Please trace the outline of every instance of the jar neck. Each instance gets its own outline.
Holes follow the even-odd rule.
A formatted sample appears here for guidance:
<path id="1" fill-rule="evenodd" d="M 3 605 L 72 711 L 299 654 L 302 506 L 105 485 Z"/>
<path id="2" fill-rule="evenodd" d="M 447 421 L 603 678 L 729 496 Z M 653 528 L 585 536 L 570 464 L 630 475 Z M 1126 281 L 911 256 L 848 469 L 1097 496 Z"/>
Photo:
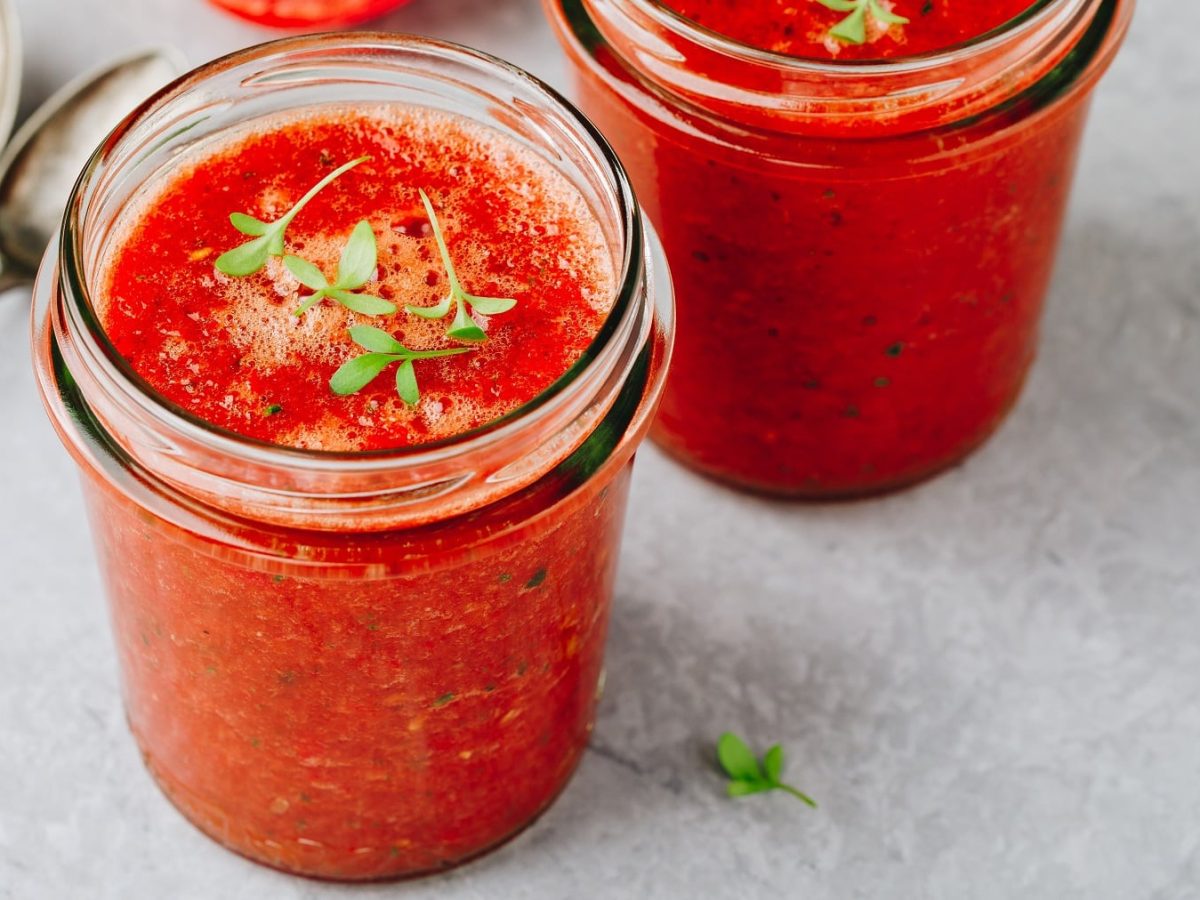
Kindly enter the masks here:
<path id="1" fill-rule="evenodd" d="M 1133 0 L 1046 0 L 1000 28 L 953 48 L 919 56 L 873 61 L 837 61 L 790 57 L 751 47 L 701 28 L 655 0 L 563 0 L 566 17 L 579 32 L 579 19 L 648 86 L 670 102 L 704 116 L 749 127 L 800 133 L 813 136 L 864 138 L 909 133 L 970 120 L 1014 100 L 1059 67 L 1088 32 L 1106 4 L 1120 7 L 1118 19 L 1108 30 L 1124 33 Z"/>
<path id="2" fill-rule="evenodd" d="M 296 528 L 379 530 L 436 521 L 478 509 L 535 482 L 583 444 L 613 406 L 655 334 L 654 298 L 647 286 L 647 250 L 640 216 L 623 170 L 603 140 L 582 117 L 539 82 L 497 60 L 453 45 L 386 34 L 294 38 L 243 51 L 202 67 L 154 97 L 120 127 L 93 156 L 70 201 L 57 260 L 47 257 L 35 296 L 49 322 L 49 340 L 63 370 L 42 373 L 47 398 L 69 399 L 59 383 L 64 377 L 87 411 L 67 410 L 67 418 L 86 414 L 130 465 L 179 492 L 233 515 Z M 206 143 L 259 117 L 275 117 L 325 103 L 370 105 L 381 101 L 429 107 L 469 118 L 536 152 L 578 188 L 606 234 L 618 285 L 609 318 L 579 361 L 545 392 L 500 420 L 454 438 L 429 445 L 366 453 L 326 453 L 271 445 L 217 428 L 174 406 L 145 382 L 115 350 L 100 324 L 92 292 L 122 207 Z"/>

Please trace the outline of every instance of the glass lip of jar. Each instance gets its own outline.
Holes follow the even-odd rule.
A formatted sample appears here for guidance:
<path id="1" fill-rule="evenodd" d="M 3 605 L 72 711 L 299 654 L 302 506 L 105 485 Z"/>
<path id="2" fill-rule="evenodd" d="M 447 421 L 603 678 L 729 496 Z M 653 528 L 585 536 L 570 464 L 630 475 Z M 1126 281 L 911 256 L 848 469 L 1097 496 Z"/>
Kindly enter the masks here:
<path id="1" fill-rule="evenodd" d="M 705 27 L 664 4 L 664 0 L 626 0 L 659 24 L 709 50 L 746 61 L 764 64 L 781 69 L 819 74 L 854 75 L 891 75 L 911 73 L 955 64 L 965 58 L 1019 38 L 1036 29 L 1049 18 L 1060 14 L 1060 10 L 1085 7 L 1091 0 L 1037 0 L 1016 16 L 985 32 L 950 46 L 917 54 L 877 59 L 842 60 L 790 55 L 755 47 Z"/>
<path id="2" fill-rule="evenodd" d="M 598 69 L 618 70 L 663 105 L 681 111 L 709 135 L 725 135 L 735 146 L 761 135 L 782 134 L 789 138 L 870 140 L 931 133 L 977 121 L 1019 99 L 1033 99 L 1052 85 L 1056 99 L 1094 80 L 1108 67 L 1127 30 L 1135 0 L 1042 0 L 1028 19 L 1016 19 L 972 42 L 928 54 L 890 60 L 837 61 L 788 56 L 754 48 L 700 27 L 654 0 L 543 0 L 561 39 L 577 61 L 587 60 Z M 1048 80 L 1056 69 L 1072 65 L 1068 82 Z M 1092 37 L 1090 53 L 1083 60 L 1072 52 Z"/>
<path id="3" fill-rule="evenodd" d="M 109 367 L 124 395 L 138 401 L 156 420 L 208 450 L 248 462 L 301 470 L 372 473 L 400 466 L 413 469 L 438 465 L 492 446 L 545 418 L 569 399 L 568 389 L 622 338 L 628 340 L 641 306 L 646 303 L 645 238 L 641 216 L 627 173 L 612 148 L 593 124 L 556 90 L 519 67 L 490 54 L 450 42 L 399 33 L 358 31 L 287 37 L 240 49 L 202 64 L 149 97 L 118 126 L 93 153 L 72 190 L 59 234 L 58 276 L 74 338 L 84 337 L 90 352 Z M 215 426 L 169 401 L 140 376 L 113 346 L 100 323 L 82 268 L 82 197 L 109 156 L 119 148 L 121 140 L 155 112 L 215 74 L 240 65 L 283 57 L 290 52 L 327 47 L 338 50 L 361 49 L 419 50 L 449 55 L 526 86 L 580 130 L 574 136 L 590 143 L 595 159 L 614 182 L 623 254 L 614 303 L 601 328 L 577 361 L 545 390 L 515 410 L 474 429 L 437 441 L 390 449 L 366 451 L 332 451 L 305 449 L 270 443 Z"/>

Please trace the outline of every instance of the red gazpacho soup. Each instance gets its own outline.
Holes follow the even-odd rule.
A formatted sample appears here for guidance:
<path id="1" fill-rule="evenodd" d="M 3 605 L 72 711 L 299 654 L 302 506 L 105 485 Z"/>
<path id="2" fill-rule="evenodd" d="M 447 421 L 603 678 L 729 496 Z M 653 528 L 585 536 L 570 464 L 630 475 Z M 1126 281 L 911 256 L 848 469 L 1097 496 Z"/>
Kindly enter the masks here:
<path id="1" fill-rule="evenodd" d="M 1027 11 L 1037 0 L 997 0 L 985 4 L 971 0 L 878 0 L 875 4 L 836 0 L 824 3 L 819 0 L 664 0 L 664 5 L 697 24 L 752 47 L 795 57 L 872 60 L 918 55 L 950 47 L 992 31 Z M 862 41 L 844 36 L 861 16 Z"/>
<path id="2" fill-rule="evenodd" d="M 677 346 L 654 436 L 668 451 L 706 474 L 759 491 L 813 499 L 868 494 L 907 485 L 955 463 L 993 432 L 1015 401 L 1033 359 L 1041 305 L 1050 277 L 1091 88 L 1115 52 L 1131 11 L 1127 0 L 1013 0 L 984 4 L 942 0 L 658 0 L 547 0 L 546 5 L 575 63 L 578 101 L 617 149 L 666 248 L 680 305 Z"/>
<path id="3" fill-rule="evenodd" d="M 248 471 L 273 452 L 307 466 L 394 461 L 365 491 L 325 498 L 358 513 L 392 500 L 406 455 L 431 448 L 423 467 L 476 434 L 483 454 L 553 420 L 548 400 L 532 425 L 497 427 L 549 395 L 560 399 L 597 365 L 592 354 L 623 296 L 611 228 L 573 181 L 526 145 L 457 113 L 393 104 L 320 107 L 267 116 L 201 141 L 145 184 L 115 218 L 90 292 L 97 322 L 130 386 L 179 426 L 167 457 L 122 452 L 138 440 L 132 411 L 94 387 L 101 375 L 78 356 L 59 361 L 78 346 L 58 312 L 71 287 L 66 278 L 38 341 L 43 390 L 55 422 L 87 475 L 84 486 L 113 619 L 129 721 L 149 769 L 171 800 L 204 831 L 238 852 L 285 870 L 328 878 L 371 879 L 433 871 L 475 856 L 516 833 L 553 800 L 580 759 L 591 730 L 633 450 L 648 426 L 667 343 L 661 331 L 630 332 L 633 362 L 593 411 L 516 459 L 472 457 L 471 469 L 411 492 L 428 514 L 391 526 L 336 513 L 294 518 L 292 507 L 315 508 L 312 496 L 252 475 L 226 464 L 199 492 L 175 464 L 208 465 L 189 440 L 235 443 Z M 451 503 L 462 481 L 483 486 L 466 505 Z"/>
<path id="4" fill-rule="evenodd" d="M 499 418 L 539 395 L 572 366 L 592 341 L 613 302 L 616 278 L 600 226 L 575 187 L 528 151 L 498 142 L 483 126 L 434 112 L 380 108 L 269 122 L 177 170 L 144 206 L 131 212 L 105 273 L 99 308 L 106 333 L 122 356 L 159 394 L 209 424 L 274 444 L 329 451 L 371 451 L 447 439 Z M 250 277 L 226 274 L 215 261 L 245 239 L 230 224 L 231 212 L 270 222 L 281 218 L 320 180 L 361 159 L 316 193 L 287 228 L 286 253 L 312 262 L 332 285 L 355 224 L 366 221 L 375 242 L 376 263 L 353 292 L 381 300 L 393 310 L 365 315 L 328 296 L 299 312 L 315 291 L 293 275 L 285 256 L 272 255 Z M 380 376 L 350 396 L 330 390 L 331 374 L 365 350 L 346 334 L 354 325 L 381 328 L 411 350 L 466 350 L 458 355 L 414 360 L 420 400 L 411 404 L 398 395 L 393 378 Z M 404 307 L 435 308 L 451 288 L 421 192 L 429 198 L 460 282 L 475 294 L 517 301 L 500 315 L 472 314 L 486 340 L 457 341 L 446 335 L 450 316 L 426 319 Z"/>
<path id="5" fill-rule="evenodd" d="M 237 16 L 262 25 L 279 28 L 303 28 L 341 26 L 364 22 L 374 19 L 409 1 L 407 0 L 210 0 L 213 4 Z"/>

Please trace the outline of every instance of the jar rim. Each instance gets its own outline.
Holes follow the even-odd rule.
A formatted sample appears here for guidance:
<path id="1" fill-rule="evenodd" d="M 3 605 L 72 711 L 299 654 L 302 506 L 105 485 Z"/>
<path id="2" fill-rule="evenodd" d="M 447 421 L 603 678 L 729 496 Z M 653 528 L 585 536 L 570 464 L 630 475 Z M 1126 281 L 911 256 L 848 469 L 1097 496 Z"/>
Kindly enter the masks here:
<path id="1" fill-rule="evenodd" d="M 643 86 L 665 104 L 681 109 L 704 129 L 790 134 L 807 138 L 864 140 L 930 132 L 941 127 L 959 127 L 1054 85 L 1064 85 L 1063 75 L 1069 69 L 1070 79 L 1105 68 L 1127 27 L 1134 0 L 1039 0 L 1021 15 L 995 30 L 945 50 L 885 60 L 821 60 L 762 50 L 711 31 L 669 8 L 660 0 L 544 0 L 563 40 L 583 58 Z M 1095 52 L 1084 61 L 1076 48 L 1093 37 Z"/>
<path id="2" fill-rule="evenodd" d="M 1019 14 L 986 31 L 949 46 L 915 54 L 875 59 L 840 59 L 787 54 L 756 47 L 704 26 L 667 5 L 665 0 L 627 0 L 658 23 L 710 50 L 753 63 L 766 64 L 782 69 L 817 74 L 825 73 L 875 75 L 902 74 L 952 65 L 966 55 L 983 51 L 1036 29 L 1044 20 L 1061 14 L 1062 10 L 1085 5 L 1090 0 L 1036 0 Z"/>
<path id="3" fill-rule="evenodd" d="M 152 410 L 171 427 L 213 450 L 251 461 L 303 468 L 371 471 L 396 466 L 432 465 L 493 443 L 535 421 L 561 403 L 564 393 L 629 331 L 645 281 L 646 234 L 628 176 L 614 150 L 594 125 L 554 88 L 519 67 L 490 54 L 455 43 L 414 35 L 376 31 L 307 35 L 283 38 L 235 51 L 198 66 L 153 94 L 119 124 L 93 153 L 72 190 L 60 231 L 58 269 L 74 298 L 66 310 L 114 372 L 133 389 L 127 396 L 150 402 Z M 576 361 L 544 390 L 514 410 L 477 427 L 446 438 L 400 447 L 360 451 L 336 451 L 288 446 L 248 436 L 215 425 L 171 401 L 145 380 L 113 345 L 101 323 L 82 267 L 83 197 L 107 159 L 135 129 L 157 111 L 213 75 L 238 66 L 283 57 L 289 53 L 324 49 L 343 51 L 408 51 L 454 58 L 521 83 L 567 119 L 589 143 L 605 173 L 612 177 L 612 198 L 618 211 L 622 253 L 613 304 L 595 336 Z"/>

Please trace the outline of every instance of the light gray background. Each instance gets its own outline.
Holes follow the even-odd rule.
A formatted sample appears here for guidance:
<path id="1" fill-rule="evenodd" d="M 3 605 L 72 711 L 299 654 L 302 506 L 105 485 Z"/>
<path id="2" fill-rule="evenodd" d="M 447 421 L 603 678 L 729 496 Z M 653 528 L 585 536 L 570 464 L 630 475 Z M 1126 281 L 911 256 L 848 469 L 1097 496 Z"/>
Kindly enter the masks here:
<path id="1" fill-rule="evenodd" d="M 496 854 L 433 881 L 353 889 L 293 879 L 243 861 L 204 838 L 171 809 L 144 773 L 123 721 L 106 618 L 72 465 L 43 419 L 29 370 L 25 297 L 19 291 L 0 299 L 0 898 L 31 898 L 697 898 L 1073 898 L 1200 898 L 1200 161 L 1200 4 L 1144 0 L 1126 47 L 1098 93 L 1048 313 L 1040 361 L 1023 400 L 1001 434 L 960 468 L 920 488 L 884 500 L 828 507 L 788 505 L 740 496 L 690 475 L 649 449 L 640 456 L 615 610 L 607 691 L 591 751 L 564 797 L 535 827 Z M 197 62 L 268 36 L 188 0 L 20 0 L 27 57 L 24 111 L 72 74 L 130 48 L 167 41 Z M 565 68 L 535 0 L 417 0 L 382 26 L 442 36 L 492 50 L 563 86 Z M 822 802 L 816 813 L 781 794 L 729 802 L 703 753 L 725 728 L 789 748 L 788 776 Z"/>

